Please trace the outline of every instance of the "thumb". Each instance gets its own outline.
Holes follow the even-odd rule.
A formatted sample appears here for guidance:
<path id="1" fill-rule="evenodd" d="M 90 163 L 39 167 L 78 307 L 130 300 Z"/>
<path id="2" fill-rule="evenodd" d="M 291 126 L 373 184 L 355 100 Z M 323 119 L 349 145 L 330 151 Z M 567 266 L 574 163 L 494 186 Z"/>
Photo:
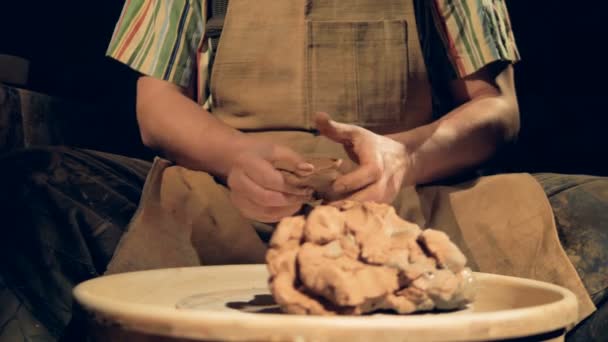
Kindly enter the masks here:
<path id="1" fill-rule="evenodd" d="M 321 134 L 334 141 L 340 143 L 347 143 L 351 141 L 354 130 L 354 126 L 350 125 L 333 121 L 327 113 L 323 112 L 316 112 L 315 115 L 315 125 Z"/>

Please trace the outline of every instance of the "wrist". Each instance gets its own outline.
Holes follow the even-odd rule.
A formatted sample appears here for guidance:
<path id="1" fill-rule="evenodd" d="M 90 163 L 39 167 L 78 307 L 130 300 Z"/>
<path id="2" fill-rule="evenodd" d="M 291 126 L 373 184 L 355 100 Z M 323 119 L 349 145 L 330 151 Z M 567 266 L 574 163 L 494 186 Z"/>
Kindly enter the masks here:
<path id="1" fill-rule="evenodd" d="M 416 185 L 424 178 L 423 174 L 425 169 L 423 160 L 420 155 L 422 146 L 426 136 L 427 127 L 423 126 L 422 127 L 407 131 L 388 135 L 386 136 L 402 144 L 405 151 L 406 157 L 408 162 L 406 166 L 407 169 L 403 181 L 403 185 Z"/>
<path id="2" fill-rule="evenodd" d="M 235 131 L 235 134 L 226 139 L 226 144 L 222 144 L 220 148 L 217 151 L 217 170 L 214 172 L 216 176 L 227 179 L 228 176 L 239 158 L 244 151 L 248 150 L 257 145 L 258 143 L 255 139 L 239 131 Z"/>
<path id="3" fill-rule="evenodd" d="M 420 166 L 420 158 L 419 160 L 418 155 L 415 151 L 413 152 L 409 152 L 408 156 L 409 160 L 408 171 L 406 172 L 406 176 L 404 180 L 404 185 L 413 186 L 417 185 L 420 178 L 420 173 L 422 169 Z"/>
<path id="4" fill-rule="evenodd" d="M 419 166 L 418 162 L 417 155 L 414 151 L 410 150 L 408 146 L 401 142 L 396 142 L 401 145 L 402 157 L 404 162 L 403 164 L 404 172 L 403 170 L 402 185 L 405 186 L 413 186 L 417 185 L 418 176 L 419 170 Z"/>

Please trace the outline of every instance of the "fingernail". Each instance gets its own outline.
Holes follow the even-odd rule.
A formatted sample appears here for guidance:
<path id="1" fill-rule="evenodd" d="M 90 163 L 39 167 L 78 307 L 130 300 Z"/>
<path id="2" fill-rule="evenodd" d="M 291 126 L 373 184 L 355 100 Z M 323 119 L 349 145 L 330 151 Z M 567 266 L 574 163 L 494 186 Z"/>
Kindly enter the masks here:
<path id="1" fill-rule="evenodd" d="M 306 171 L 310 171 L 314 170 L 314 165 L 310 164 L 312 163 L 303 162 L 303 163 L 298 164 L 297 168 L 300 170 Z"/>

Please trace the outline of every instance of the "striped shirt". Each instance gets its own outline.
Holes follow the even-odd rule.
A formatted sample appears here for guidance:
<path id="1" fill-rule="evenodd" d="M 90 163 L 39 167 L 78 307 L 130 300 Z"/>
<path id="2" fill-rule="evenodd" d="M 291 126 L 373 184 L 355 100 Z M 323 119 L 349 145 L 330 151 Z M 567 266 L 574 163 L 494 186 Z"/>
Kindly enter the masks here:
<path id="1" fill-rule="evenodd" d="M 183 87 L 193 87 L 198 90 L 197 98 L 201 104 L 209 102 L 209 62 L 212 58 L 211 41 L 204 30 L 209 16 L 206 0 L 126 0 L 107 51 L 108 56 L 129 66 L 140 73 L 168 81 Z M 505 0 L 414 0 L 415 4 L 418 29 L 423 53 L 433 91 L 434 112 L 439 116 L 451 109 L 449 90 L 449 80 L 468 75 L 493 62 L 502 61 L 513 63 L 520 60 L 512 30 Z"/>

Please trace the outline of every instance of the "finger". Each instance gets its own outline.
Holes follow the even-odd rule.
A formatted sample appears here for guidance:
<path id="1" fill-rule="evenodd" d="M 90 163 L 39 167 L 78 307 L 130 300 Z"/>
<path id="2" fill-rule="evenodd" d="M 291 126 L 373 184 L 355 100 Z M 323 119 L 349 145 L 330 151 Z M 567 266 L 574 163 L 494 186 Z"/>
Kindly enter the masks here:
<path id="1" fill-rule="evenodd" d="M 295 186 L 286 182 L 281 172 L 275 169 L 268 161 L 261 159 L 253 158 L 247 161 L 247 167 L 244 172 L 247 177 L 255 183 L 264 189 L 297 196 L 310 196 L 313 192 L 309 189 Z"/>
<path id="2" fill-rule="evenodd" d="M 376 182 L 381 178 L 382 172 L 380 168 L 375 164 L 369 163 L 371 164 L 364 164 L 352 171 L 337 178 L 332 185 L 334 191 L 341 193 L 350 192 L 361 189 Z"/>
<path id="3" fill-rule="evenodd" d="M 354 193 L 345 199 L 360 202 L 372 201 L 373 202 L 383 203 L 385 202 L 382 194 L 378 186 L 374 185 L 363 189 Z"/>
<path id="4" fill-rule="evenodd" d="M 266 189 L 259 185 L 240 170 L 236 170 L 228 179 L 228 186 L 235 192 L 243 194 L 244 196 L 261 205 L 272 207 L 278 207 L 304 203 L 305 202 L 310 200 L 313 191 L 309 191 L 306 195 L 292 195 L 272 190 Z"/>
<path id="5" fill-rule="evenodd" d="M 231 200 L 237 209 L 246 217 L 260 222 L 271 223 L 280 221 L 283 218 L 295 214 L 301 207 L 301 205 L 295 205 L 283 207 L 277 207 L 273 208 L 265 207 L 259 205 L 242 196 L 240 196 L 234 193 L 231 193 Z"/>
<path id="6" fill-rule="evenodd" d="M 354 127 L 351 125 L 340 123 L 333 121 L 327 113 L 321 112 L 316 112 L 315 115 L 315 125 L 321 134 L 334 141 L 340 143 L 348 143 L 351 141 L 353 132 L 354 132 Z"/>
<path id="7" fill-rule="evenodd" d="M 228 182 L 228 186 L 232 191 L 232 193 L 238 193 L 251 198 L 258 198 L 269 205 L 278 206 L 287 205 L 287 197 L 282 193 L 265 189 L 260 186 L 251 180 L 243 170 L 235 170 L 229 175 Z"/>
<path id="8" fill-rule="evenodd" d="M 385 179 L 380 179 L 380 180 L 360 190 L 348 195 L 346 199 L 360 202 L 371 201 L 378 203 L 382 203 L 391 204 L 395 198 L 396 192 L 392 191 L 387 187 L 387 183 Z"/>
<path id="9" fill-rule="evenodd" d="M 309 174 L 314 171 L 314 165 L 306 160 L 302 156 L 291 149 L 286 147 L 280 146 L 274 146 L 271 152 L 269 159 L 271 163 L 279 168 L 295 173 L 304 175 Z"/>
<path id="10" fill-rule="evenodd" d="M 297 164 L 296 166 L 291 162 L 283 160 L 276 160 L 272 162 L 274 168 L 280 171 L 284 171 L 285 173 L 294 174 L 303 177 L 311 175 L 314 171 L 315 166 L 307 160 L 308 166 L 303 166 L 307 164 L 303 164 L 299 169 Z M 309 167 L 312 166 L 312 168 Z"/>
<path id="11" fill-rule="evenodd" d="M 242 196 L 236 195 L 235 193 L 231 193 L 230 199 L 234 205 L 244 217 L 255 220 L 261 222 L 272 222 L 275 218 L 264 214 L 260 207 L 254 204 Z"/>

